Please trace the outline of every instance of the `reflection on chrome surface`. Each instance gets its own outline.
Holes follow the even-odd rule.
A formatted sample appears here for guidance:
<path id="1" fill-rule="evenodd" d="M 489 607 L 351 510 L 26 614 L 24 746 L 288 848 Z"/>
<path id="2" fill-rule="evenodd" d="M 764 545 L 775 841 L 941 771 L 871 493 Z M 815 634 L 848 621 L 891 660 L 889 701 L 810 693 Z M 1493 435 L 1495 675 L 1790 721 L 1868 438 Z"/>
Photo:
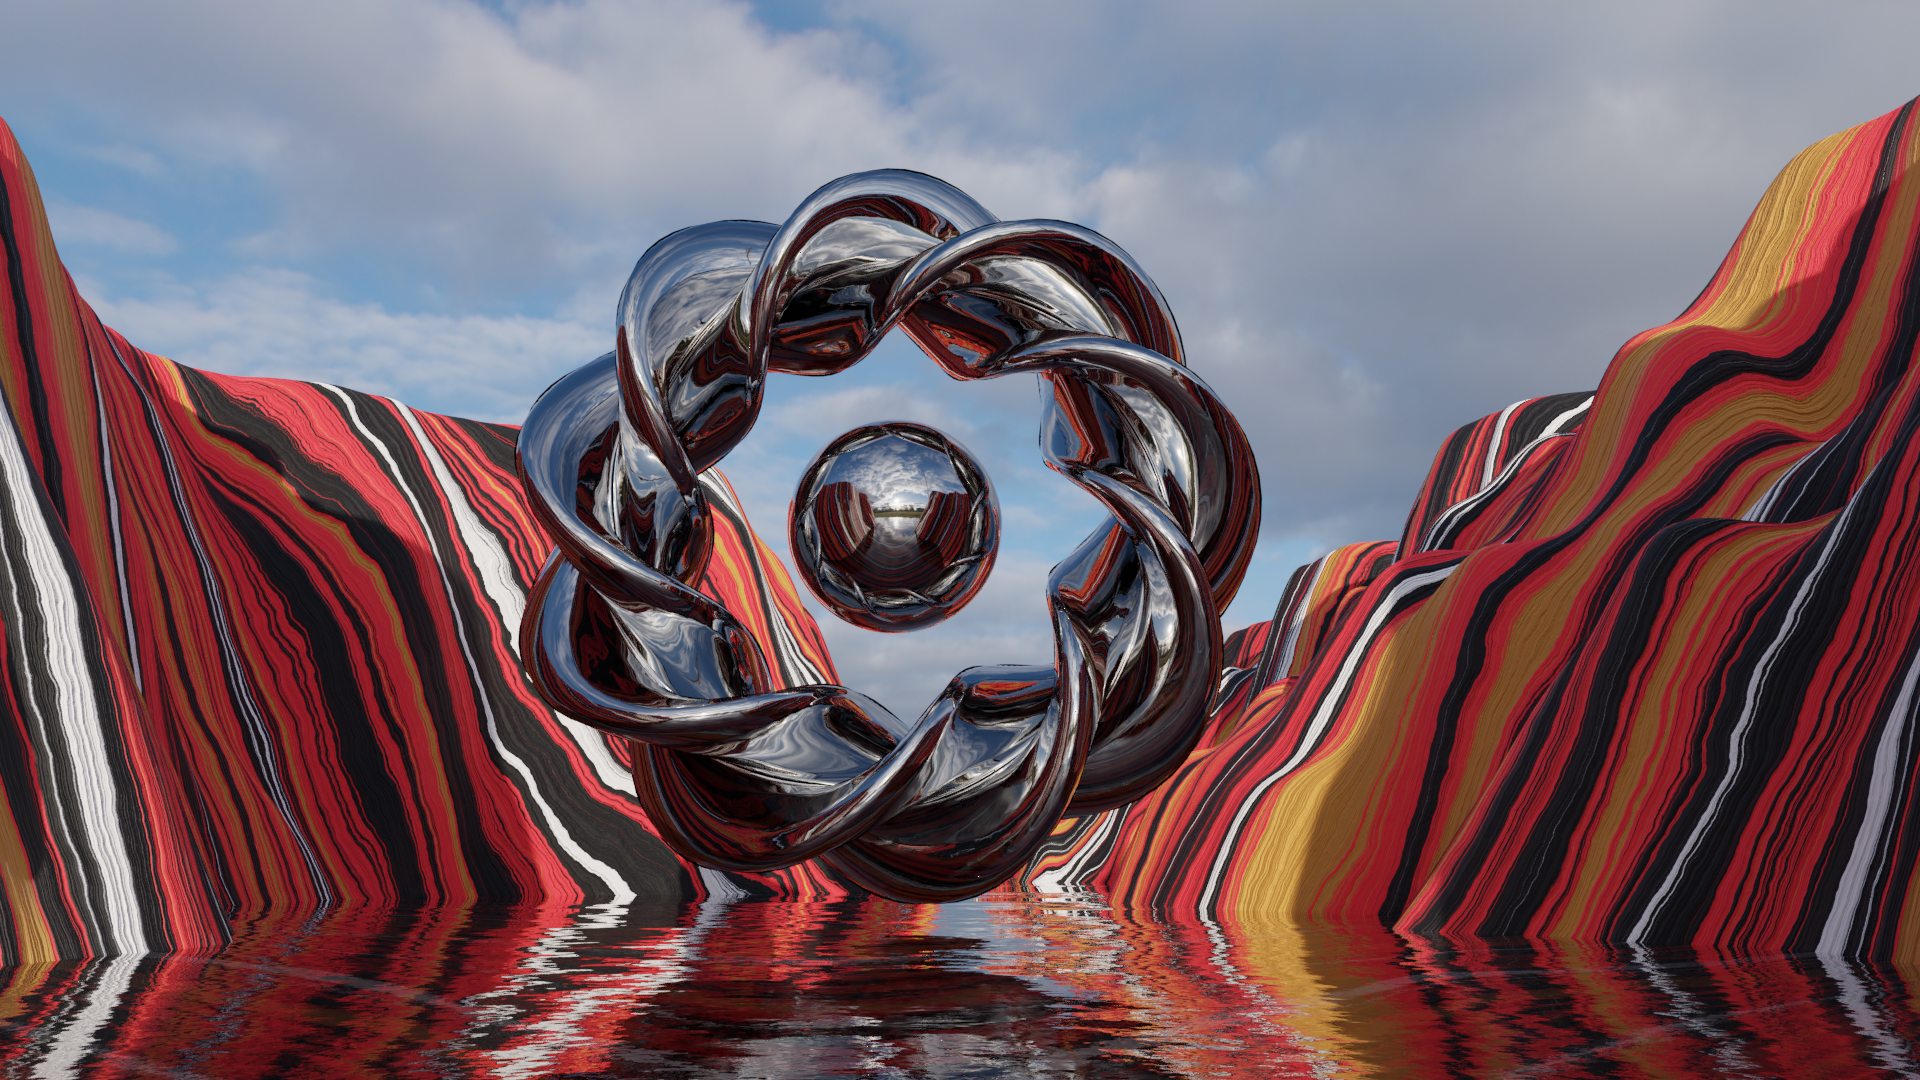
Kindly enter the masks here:
<path id="1" fill-rule="evenodd" d="M 726 220 L 663 238 L 639 260 L 619 303 L 613 351 L 558 381 L 535 403 L 519 436 L 519 466 L 530 505 L 559 546 L 529 596 L 521 657 L 533 687 L 556 710 L 646 745 L 634 758 L 637 794 L 664 842 L 706 868 L 767 871 L 817 857 L 871 892 L 910 902 L 964 899 L 1005 879 L 1039 847 L 1056 821 L 1133 802 L 1177 770 L 1199 738 L 1223 657 L 1219 617 L 1243 580 L 1259 525 L 1259 479 L 1243 429 L 1211 388 L 1188 368 L 1174 319 L 1158 289 L 1126 253 L 1095 232 L 1057 221 L 1000 221 L 964 193 L 924 174 L 886 169 L 844 177 L 817 190 L 781 225 Z M 713 510 L 732 496 L 710 473 L 759 416 L 768 371 L 826 375 L 857 363 L 896 325 L 948 374 L 962 381 L 1037 373 L 1052 390 L 1038 439 L 1047 464 L 1103 502 L 1112 516 L 1054 569 L 1047 586 L 1057 649 L 1044 666 L 967 668 L 911 723 L 853 689 L 829 684 L 789 642 L 759 642 L 740 618 L 694 588 L 711 555 Z M 870 530 L 855 493 L 827 476 L 795 526 L 821 553 L 802 569 L 842 615 L 890 631 L 927 625 L 964 603 L 985 577 L 997 529 L 985 477 L 950 455 L 968 505 L 940 499 L 880 509 Z M 914 547 L 897 534 L 916 513 Z"/>
<path id="2" fill-rule="evenodd" d="M 177 1080 L 393 1078 L 729 1078 L 1074 1076 L 1079 1077 L 1909 1077 L 1919 1028 L 1910 973 L 1890 964 L 1809 956 L 1720 957 L 1709 953 L 1516 941 L 1462 945 L 1368 929 L 1300 929 L 1279 921 L 1170 922 L 1108 909 L 1094 895 L 999 894 L 957 905 L 907 905 L 871 899 L 814 902 L 718 901 L 673 906 L 362 910 L 239 925 L 235 942 L 212 956 L 135 956 L 6 968 L 0 991 L 0 1074 L 11 1077 L 168 1077 Z"/>
<path id="3" fill-rule="evenodd" d="M 813 593 L 841 619 L 872 630 L 903 631 L 934 625 L 963 608 L 986 582 L 998 550 L 999 504 L 986 474 L 963 446 L 934 429 L 902 421 L 858 428 L 832 441 L 803 472 L 790 512 L 789 535 L 797 572 Z"/>

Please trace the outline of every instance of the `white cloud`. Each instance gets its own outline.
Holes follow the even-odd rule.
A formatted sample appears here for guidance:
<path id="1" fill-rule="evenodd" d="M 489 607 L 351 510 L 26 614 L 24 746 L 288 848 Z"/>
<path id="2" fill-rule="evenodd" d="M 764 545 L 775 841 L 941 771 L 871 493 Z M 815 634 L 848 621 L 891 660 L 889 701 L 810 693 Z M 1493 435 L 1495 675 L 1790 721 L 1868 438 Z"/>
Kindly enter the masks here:
<path id="1" fill-rule="evenodd" d="M 605 351 L 604 334 L 570 321 L 523 317 L 447 316 L 389 312 L 378 305 L 346 303 L 327 297 L 310 277 L 290 271 L 256 268 L 195 290 L 180 285 L 150 298 L 120 299 L 83 286 L 103 320 L 137 344 L 165 341 L 179 362 L 224 373 L 301 379 L 339 384 L 485 420 L 518 424 L 537 394 L 563 373 Z"/>
<path id="2" fill-rule="evenodd" d="M 929 425 L 963 440 L 973 434 L 974 424 L 945 401 L 916 391 L 912 383 L 894 382 L 837 389 L 835 379 L 822 379 L 815 384 L 820 389 L 775 401 L 770 394 L 758 426 L 782 435 L 804 434 L 823 443 L 842 433 L 862 425 L 895 420 Z"/>
<path id="3" fill-rule="evenodd" d="M 159 156 L 147 150 L 125 144 L 82 146 L 78 148 L 80 156 L 111 165 L 141 177 L 150 179 L 162 176 L 167 169 Z"/>
<path id="4" fill-rule="evenodd" d="M 160 7 L 96 0 L 57 5 L 13 4 L 0 54 L 0 90 L 58 85 L 67 97 L 111 114 L 115 129 L 180 168 L 244 170 L 268 183 L 282 212 L 240 249 L 247 259 L 295 258 L 347 244 L 392 249 L 467 287 L 516 289 L 611 258 L 626 262 L 668 229 L 725 216 L 783 217 L 811 188 L 847 171 L 897 165 L 930 169 L 987 198 L 1063 189 L 1059 152 L 1042 148 L 962 146 L 914 119 L 856 67 L 862 43 L 833 33 L 772 36 L 739 4 L 592 1 L 519 7 L 507 17 L 451 0 L 343 0 L 322 6 L 189 0 Z"/>
<path id="5" fill-rule="evenodd" d="M 164 256 L 176 250 L 179 244 L 170 233 L 152 224 L 95 207 L 81 206 L 57 200 L 48 200 L 46 206 L 49 222 L 57 243 L 105 248 L 117 253 L 139 256 Z"/>
<path id="6" fill-rule="evenodd" d="M 890 634 L 864 630 L 839 621 L 810 601 L 843 683 L 876 699 L 904 718 L 916 719 L 955 675 L 969 667 L 1006 664 L 1051 664 L 1055 652 L 1045 597 L 1046 575 L 1064 551 L 1051 559 L 1020 552 L 1003 552 L 981 592 L 961 612 L 933 628 L 907 634 Z"/>
<path id="7" fill-rule="evenodd" d="M 783 218 L 818 183 L 857 169 L 903 165 L 947 178 L 1007 217 L 1059 216 L 1092 224 L 1132 252 L 1170 296 L 1196 367 L 1239 412 L 1260 457 L 1267 499 L 1263 554 L 1394 536 L 1436 444 L 1451 429 L 1520 396 L 1593 387 L 1618 343 L 1677 312 L 1707 279 L 1771 175 L 1802 145 L 1896 107 L 1920 88 L 1908 56 L 1920 10 L 1894 1 L 1819 4 L 1683 0 L 1587 5 L 1376 3 L 836 3 L 819 29 L 774 34 L 738 3 L 592 1 L 514 4 L 505 15 L 459 0 L 347 0 L 323 6 L 184 0 L 166 5 L 1 0 L 0 93 L 41 132 L 71 128 L 74 157 L 116 162 L 162 191 L 244 189 L 260 206 L 209 241 L 178 221 L 78 192 L 67 197 L 130 222 L 57 220 L 88 295 L 137 342 L 214 370 L 320 378 L 398 395 L 422 406 L 513 420 L 553 375 L 607 348 L 605 328 L 625 270 L 666 230 L 723 217 Z M 1035 468 L 1031 428 L 1028 385 L 956 388 L 916 377 L 847 387 L 847 375 L 802 390 L 776 380 L 756 439 L 725 464 L 764 532 L 778 536 L 798 466 L 834 433 L 893 416 L 936 424 L 980 454 L 1001 490 L 1006 522 L 1037 530 L 1019 551 L 1043 564 L 1063 480 Z M 855 648 L 856 663 L 926 668 L 942 650 L 918 635 Z M 125 270 L 130 257 L 180 259 L 182 268 L 147 277 Z"/>

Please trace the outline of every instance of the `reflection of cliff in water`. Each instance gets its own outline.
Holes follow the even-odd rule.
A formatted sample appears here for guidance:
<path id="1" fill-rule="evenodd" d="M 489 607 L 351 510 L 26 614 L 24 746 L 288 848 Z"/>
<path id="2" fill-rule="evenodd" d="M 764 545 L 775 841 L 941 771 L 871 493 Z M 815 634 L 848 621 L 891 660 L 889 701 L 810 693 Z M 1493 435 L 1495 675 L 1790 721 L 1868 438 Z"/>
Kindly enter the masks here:
<path id="1" fill-rule="evenodd" d="M 1913 1075 L 1910 1049 L 1920 1037 L 1908 975 L 1894 964 L 1802 956 L 1724 957 L 1683 948 L 1629 949 L 1522 941 L 1451 943 L 1369 928 L 1305 930 L 1281 923 L 1171 921 L 1110 910 L 1097 895 L 1005 895 L 940 908 L 868 900 L 346 911 L 241 924 L 238 939 L 217 954 L 132 956 L 0 968 L 0 1074 L 11 1076 L 164 1076 L 176 1080 L 333 1080 L 354 1075 L 416 1080 L 554 1080 L 867 1077 L 1162 1077 L 1789 1076 L 1799 1079 Z"/>

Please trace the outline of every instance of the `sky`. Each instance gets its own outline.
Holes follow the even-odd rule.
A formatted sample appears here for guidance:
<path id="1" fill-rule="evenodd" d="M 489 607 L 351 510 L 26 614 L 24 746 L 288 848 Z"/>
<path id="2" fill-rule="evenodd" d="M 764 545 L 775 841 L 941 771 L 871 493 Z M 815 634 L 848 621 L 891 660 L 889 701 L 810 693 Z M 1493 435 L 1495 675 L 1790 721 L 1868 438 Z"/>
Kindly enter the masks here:
<path id="1" fill-rule="evenodd" d="M 0 0 L 0 108 L 37 172 L 63 259 L 102 318 L 144 348 L 211 371 L 327 381 L 396 397 L 420 408 L 516 424 L 546 384 L 611 347 L 615 301 L 635 258 L 668 231 L 725 217 L 781 221 L 818 185 L 856 170 L 901 166 L 945 178 L 1004 218 L 1058 218 L 1093 227 L 1126 248 L 1160 285 L 1179 319 L 1191 365 L 1237 412 L 1259 459 L 1265 503 L 1260 547 L 1227 629 L 1267 618 L 1292 567 L 1341 543 L 1395 537 L 1438 443 L 1454 428 L 1526 396 L 1592 388 L 1627 337 L 1676 316 L 1706 282 L 1769 180 L 1801 147 L 1920 95 L 1920 6 L 1896 2 L 1328 3 L 749 3 L 334 0 L 326 5 L 202 0 Z M 1049 659 L 1044 576 L 1102 517 L 1093 500 L 1040 465 L 1034 380 L 954 384 L 911 348 L 892 339 L 856 369 L 824 379 L 774 376 L 756 432 L 722 463 L 762 535 L 784 554 L 786 507 L 802 468 L 832 437 L 861 424 L 904 419 L 941 428 L 980 458 L 1002 500 L 1004 547 L 991 581 L 969 609 L 935 630 L 879 636 L 820 615 L 843 682 L 913 716 L 960 667 Z"/>

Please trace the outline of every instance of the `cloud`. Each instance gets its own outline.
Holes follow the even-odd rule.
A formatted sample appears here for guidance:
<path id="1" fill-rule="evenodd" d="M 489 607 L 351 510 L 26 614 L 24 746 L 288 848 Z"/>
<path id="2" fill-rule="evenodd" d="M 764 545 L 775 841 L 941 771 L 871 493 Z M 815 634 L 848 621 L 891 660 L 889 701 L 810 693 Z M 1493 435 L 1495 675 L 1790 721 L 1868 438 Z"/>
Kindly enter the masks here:
<path id="1" fill-rule="evenodd" d="M 876 699 L 903 718 L 917 718 L 956 674 L 969 667 L 1005 664 L 1049 665 L 1053 662 L 1054 650 L 1043 585 L 1054 561 L 1028 553 L 1003 551 L 982 591 L 958 614 L 932 628 L 912 633 L 890 634 L 864 630 L 841 622 L 810 601 L 843 683 Z"/>
<path id="2" fill-rule="evenodd" d="M 847 171 L 895 165 L 932 167 L 985 196 L 1041 186 L 1058 151 L 961 147 L 935 129 L 924 129 L 864 72 L 862 41 L 830 32 L 772 35 L 742 5 L 688 2 L 528 4 L 502 15 L 465 2 L 346 0 L 319 7 L 188 0 L 162 8 L 97 0 L 66 5 L 14 5 L 0 56 L 0 89 L 26 90 L 54 85 L 123 141 L 148 150 L 178 170 L 238 170 L 267 184 L 280 211 L 239 249 L 249 260 L 298 259 L 345 245 L 371 245 L 480 296 L 528 288 L 608 259 L 626 264 L 663 231 L 720 217 L 782 217 L 815 186 Z"/>
<path id="3" fill-rule="evenodd" d="M 166 231 L 147 222 L 134 219 L 103 209 L 49 199 L 46 208 L 52 230 L 62 243 L 103 248 L 121 254 L 139 256 L 164 256 L 177 250 L 177 239 Z"/>
<path id="4" fill-rule="evenodd" d="M 1011 35 L 984 10 L 860 3 L 841 6 L 850 26 L 899 42 L 912 109 L 978 138 L 1062 130 L 1105 161 L 1074 188 L 1074 212 L 1129 249 L 1163 286 L 1180 317 L 1195 366 L 1242 411 L 1267 478 L 1268 540 L 1318 531 L 1326 542 L 1391 536 L 1438 442 L 1450 429 L 1523 396 L 1592 387 L 1621 341 L 1676 314 L 1711 274 L 1767 180 L 1801 145 L 1895 107 L 1917 90 L 1899 38 L 1920 27 L 1920 13 L 1886 4 L 1839 5 L 1814 17 L 1793 5 L 1698 3 L 1567 8 L 1501 4 L 1230 4 L 1135 7 L 1115 19 L 1086 4 L 1050 4 Z"/>
<path id="5" fill-rule="evenodd" d="M 1519 397 L 1592 387 L 1621 341 L 1676 314 L 1708 278 L 1769 179 L 1802 145 L 1891 109 L 1920 89 L 1908 57 L 1920 10 L 1894 1 L 1808 4 L 1695 0 L 1576 6 L 1478 2 L 1112 4 L 1077 1 L 911 5 L 845 0 L 772 29 L 747 4 L 594 0 L 485 6 L 453 0 L 346 0 L 321 7 L 187 0 L 165 5 L 13 2 L 0 43 L 0 93 L 55 152 L 145 186 L 124 204 L 89 191 L 65 197 L 128 224 L 61 211 L 55 226 L 88 295 L 137 342 L 214 369 L 326 379 L 400 396 L 422 407 L 514 420 L 550 378 L 605 349 L 612 305 L 633 258 L 669 229 L 724 217 L 781 219 L 818 183 L 858 169 L 897 165 L 942 175 L 1006 217 L 1061 217 L 1093 225 L 1129 250 L 1170 297 L 1195 368 L 1238 410 L 1260 459 L 1267 502 L 1261 554 L 1236 618 L 1270 605 L 1294 556 L 1396 534 L 1435 447 L 1454 428 Z M 996 479 L 1014 552 L 1042 573 L 1084 530 L 1085 498 L 1036 465 L 1031 382 L 959 387 L 898 350 L 824 383 L 774 379 L 758 432 L 725 463 L 762 532 L 778 537 L 798 468 L 840 430 L 895 417 L 934 424 L 968 444 Z M 948 670 L 941 652 L 1001 653 L 912 636 L 847 647 L 854 670 Z M 1003 567 L 1012 593 L 1034 595 L 1034 578 Z"/>
<path id="6" fill-rule="evenodd" d="M 175 360 L 224 373 L 299 379 L 339 384 L 484 420 L 519 424 L 534 398 L 561 374 L 605 351 L 602 334 L 572 321 L 523 317 L 447 316 L 389 312 L 379 305 L 347 303 L 328 297 L 314 279 L 292 271 L 256 268 L 197 289 L 179 285 L 156 297 L 122 299 L 83 279 L 81 286 L 104 320 L 144 347 L 165 341 Z"/>
<path id="7" fill-rule="evenodd" d="M 819 380 L 812 383 L 819 389 L 775 400 L 771 392 L 758 426 L 777 434 L 805 434 L 822 442 L 856 427 L 883 421 L 905 421 L 934 427 L 961 438 L 974 434 L 974 424 L 948 401 L 916 392 L 913 382 L 890 381 L 875 385 L 836 387 L 836 381 Z M 872 359 L 862 362 L 872 372 Z M 779 380 L 785 386 L 797 380 Z"/>

